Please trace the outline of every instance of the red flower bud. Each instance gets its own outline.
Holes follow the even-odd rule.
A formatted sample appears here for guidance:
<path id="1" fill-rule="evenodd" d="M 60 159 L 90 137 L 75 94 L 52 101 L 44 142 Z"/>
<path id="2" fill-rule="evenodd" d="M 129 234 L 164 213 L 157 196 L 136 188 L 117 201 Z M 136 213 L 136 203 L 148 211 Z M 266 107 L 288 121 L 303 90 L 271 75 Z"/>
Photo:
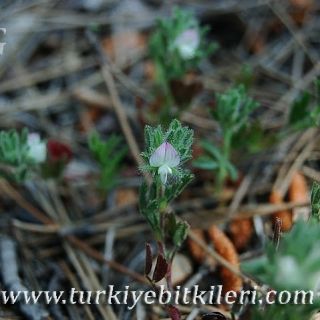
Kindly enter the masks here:
<path id="1" fill-rule="evenodd" d="M 71 148 L 66 144 L 56 140 L 52 139 L 49 139 L 47 143 L 47 147 L 48 157 L 49 161 L 55 162 L 59 161 L 68 162 L 70 161 L 73 155 Z"/>

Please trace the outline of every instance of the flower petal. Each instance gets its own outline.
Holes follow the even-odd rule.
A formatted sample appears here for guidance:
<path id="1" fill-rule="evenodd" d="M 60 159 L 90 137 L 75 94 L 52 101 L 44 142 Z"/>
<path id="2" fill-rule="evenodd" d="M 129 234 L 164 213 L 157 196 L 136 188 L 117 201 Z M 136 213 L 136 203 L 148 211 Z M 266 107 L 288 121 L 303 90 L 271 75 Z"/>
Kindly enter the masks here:
<path id="1" fill-rule="evenodd" d="M 47 152 L 46 147 L 46 143 L 42 141 L 41 142 L 40 135 L 37 133 L 32 133 L 30 134 L 29 134 L 27 139 L 28 153 L 29 158 L 36 162 L 37 163 L 41 163 L 45 161 L 46 159 Z"/>
<path id="2" fill-rule="evenodd" d="M 170 168 L 175 167 L 179 165 L 180 161 L 180 157 L 178 153 L 175 149 L 170 143 L 166 142 L 165 143 L 165 162 Z"/>
<path id="3" fill-rule="evenodd" d="M 188 29 L 184 31 L 176 38 L 175 42 L 175 46 L 179 51 L 182 57 L 186 59 L 194 58 L 193 57 L 200 43 L 199 33 L 197 29 L 193 28 L 194 29 Z"/>
<path id="4" fill-rule="evenodd" d="M 162 184 L 166 184 L 167 180 L 167 178 L 168 174 L 172 174 L 172 171 L 170 167 L 165 164 L 161 166 L 160 166 L 158 170 L 158 174 L 159 173 Z"/>
<path id="5" fill-rule="evenodd" d="M 165 154 L 166 152 L 165 143 L 162 143 L 154 152 L 151 156 L 149 162 L 151 166 L 155 167 L 159 167 L 165 163 Z"/>
<path id="6" fill-rule="evenodd" d="M 170 167 L 176 167 L 180 162 L 180 158 L 178 153 L 174 148 L 169 142 L 164 142 L 157 148 L 151 156 L 149 162 L 151 166 L 155 167 L 159 167 L 165 164 Z"/>

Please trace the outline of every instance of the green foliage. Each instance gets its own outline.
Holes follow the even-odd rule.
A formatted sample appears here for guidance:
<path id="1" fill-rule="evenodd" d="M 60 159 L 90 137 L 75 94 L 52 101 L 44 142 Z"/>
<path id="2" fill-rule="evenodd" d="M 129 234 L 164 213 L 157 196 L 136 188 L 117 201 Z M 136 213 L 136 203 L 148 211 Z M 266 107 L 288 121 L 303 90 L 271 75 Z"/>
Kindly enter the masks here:
<path id="1" fill-rule="evenodd" d="M 220 189 L 227 176 L 234 180 L 237 178 L 237 173 L 236 169 L 230 160 L 231 147 L 236 139 L 239 132 L 249 127 L 248 122 L 251 113 L 258 107 L 258 103 L 249 97 L 248 97 L 244 86 L 241 85 L 230 89 L 225 92 L 225 93 L 217 95 L 217 102 L 215 110 L 212 113 L 213 118 L 216 120 L 220 127 L 222 136 L 222 144 L 219 148 L 209 141 L 203 141 L 202 146 L 205 152 L 205 156 L 200 157 L 193 163 L 196 167 L 217 172 L 217 185 Z"/>
<path id="2" fill-rule="evenodd" d="M 192 163 L 200 169 L 218 171 L 223 172 L 223 176 L 229 176 L 232 180 L 236 180 L 238 175 L 236 169 L 226 156 L 222 151 L 222 150 L 218 148 L 208 141 L 202 141 L 201 144 L 202 147 L 206 153 L 206 155 L 200 157 Z"/>
<path id="3" fill-rule="evenodd" d="M 243 65 L 238 76 L 237 75 L 236 81 L 237 85 L 244 85 L 244 87 L 248 90 L 252 85 L 254 81 L 254 75 L 252 67 L 250 65 L 244 64 L 246 65 Z"/>
<path id="4" fill-rule="evenodd" d="M 289 115 L 288 124 L 291 131 L 298 131 L 317 126 L 319 126 L 320 122 L 320 108 L 319 93 L 318 95 L 320 85 L 320 81 L 316 80 L 315 84 L 316 94 L 316 100 L 310 93 L 306 91 L 301 94 L 294 102 L 291 107 Z"/>
<path id="5" fill-rule="evenodd" d="M 169 215 L 167 226 L 168 232 L 168 233 L 173 241 L 173 242 L 176 247 L 180 247 L 187 237 L 188 229 L 189 231 L 189 226 L 187 222 L 182 221 L 178 221 L 176 217 L 172 214 Z"/>
<path id="6" fill-rule="evenodd" d="M 302 290 L 314 292 L 315 296 L 319 289 L 319 269 L 320 253 L 319 249 L 320 245 L 320 224 L 313 220 L 308 223 L 303 221 L 298 221 L 294 226 L 290 233 L 285 234 L 277 250 L 271 242 L 266 246 L 266 256 L 258 261 L 250 261 L 242 264 L 241 267 L 243 271 L 247 272 L 272 288 L 278 291 L 285 290 L 292 292 L 296 290 Z M 319 300 L 315 297 L 313 305 L 304 305 L 294 306 L 290 305 L 290 309 L 286 306 L 278 304 L 271 306 L 267 306 L 265 311 L 257 310 L 255 311 L 262 316 L 258 319 L 309 319 L 311 312 L 319 308 Z M 295 309 L 301 317 L 294 318 L 290 316 Z M 271 315 L 277 315 L 277 317 L 268 317 Z"/>
<path id="7" fill-rule="evenodd" d="M 188 228 L 186 223 L 178 220 L 175 216 L 170 215 L 169 223 L 166 223 L 167 208 L 170 202 L 179 196 L 187 185 L 192 181 L 193 177 L 190 171 L 182 167 L 185 162 L 191 158 L 193 137 L 193 130 L 183 126 L 179 121 L 175 119 L 170 124 L 168 130 L 164 131 L 161 126 L 155 127 L 145 126 L 145 151 L 141 154 L 146 163 L 142 170 L 149 171 L 152 175 L 152 182 L 149 187 L 147 183 L 143 183 L 140 190 L 140 198 L 139 203 L 141 212 L 148 222 L 152 229 L 158 241 L 164 241 L 168 236 L 171 240 L 171 243 L 176 247 L 180 246 L 186 237 Z M 150 166 L 149 162 L 150 158 L 158 147 L 165 142 L 169 142 L 179 154 L 180 162 L 178 167 L 172 168 L 172 175 L 164 186 L 161 182 L 157 168 Z"/>
<path id="8" fill-rule="evenodd" d="M 99 186 L 102 190 L 107 191 L 114 187 L 117 182 L 117 175 L 122 161 L 127 151 L 127 148 L 122 146 L 122 139 L 117 136 L 111 136 L 107 141 L 103 141 L 95 131 L 89 136 L 88 145 L 89 143 L 89 148 L 94 157 L 100 166 L 101 174 L 99 184 Z"/>
<path id="9" fill-rule="evenodd" d="M 320 222 L 320 184 L 316 182 L 314 182 L 312 186 L 311 195 L 311 210 L 313 218 L 314 218 Z"/>
<path id="10" fill-rule="evenodd" d="M 225 93 L 217 95 L 217 104 L 216 108 L 212 113 L 213 118 L 218 122 L 221 128 L 225 136 L 227 132 L 231 132 L 233 136 L 235 134 L 244 126 L 245 126 L 252 111 L 258 107 L 258 103 L 249 97 L 248 97 L 244 85 L 239 86 L 235 87 L 228 90 Z"/>
<path id="11" fill-rule="evenodd" d="M 210 54 L 217 48 L 216 44 L 208 45 L 204 38 L 208 30 L 207 28 L 201 28 L 198 22 L 192 13 L 175 8 L 172 17 L 166 19 L 162 19 L 158 21 L 156 30 L 155 30 L 150 39 L 149 48 L 150 55 L 156 64 L 158 83 L 168 82 L 171 79 L 176 79 L 180 78 L 189 70 L 195 68 L 202 59 Z M 199 32 L 200 40 L 199 45 L 194 55 L 189 59 L 184 59 L 175 47 L 174 43 L 178 36 L 184 31 L 189 29 L 195 29 Z"/>
<path id="12" fill-rule="evenodd" d="M 171 85 L 173 80 L 182 80 L 188 71 L 193 70 L 198 66 L 201 60 L 216 50 L 218 44 L 214 43 L 209 44 L 205 37 L 208 30 L 206 27 L 201 27 L 196 19 L 191 12 L 185 11 L 175 8 L 173 14 L 170 18 L 162 19 L 158 21 L 157 26 L 150 39 L 149 46 L 149 54 L 154 63 L 155 67 L 157 99 L 162 102 L 162 108 L 158 116 L 162 124 L 166 125 L 174 118 L 179 116 L 180 108 L 174 109 L 174 106 L 179 103 L 175 100 Z M 192 30 L 197 42 L 186 41 L 184 46 L 178 44 L 185 32 Z M 181 47 L 185 48 L 189 46 L 192 54 L 188 55 L 181 53 Z M 183 105 L 184 108 L 188 106 Z"/>
<path id="13" fill-rule="evenodd" d="M 251 274 L 257 277 L 265 283 L 279 290 L 314 290 L 319 276 L 319 263 L 320 253 L 319 249 L 320 243 L 320 224 L 313 222 L 307 223 L 303 221 L 298 221 L 290 232 L 284 235 L 277 250 L 271 242 L 266 246 L 266 259 L 261 267 L 260 265 L 257 271 L 251 269 Z M 245 271 L 247 266 L 244 263 L 241 268 Z M 250 267 L 250 261 L 246 264 Z"/>
<path id="14" fill-rule="evenodd" d="M 158 199 L 157 184 L 153 182 L 150 188 L 144 181 L 140 187 L 139 198 L 139 205 L 141 214 L 145 217 L 155 235 L 157 240 L 163 239 L 163 232 L 161 228 L 160 213 L 160 205 L 161 201 Z"/>
<path id="15" fill-rule="evenodd" d="M 253 121 L 250 125 L 244 126 L 238 133 L 238 134 L 234 136 L 232 143 L 232 147 L 236 149 L 244 150 L 252 154 L 259 152 L 273 145 L 277 142 L 277 138 L 275 134 L 270 133 L 266 133 L 261 124 L 257 121 Z"/>
<path id="16" fill-rule="evenodd" d="M 142 154 L 142 156 L 146 162 L 146 165 L 142 169 L 146 171 L 150 171 L 151 173 L 156 174 L 157 168 L 151 167 L 149 164 L 149 160 L 154 151 L 165 141 L 169 142 L 175 149 L 178 153 L 180 157 L 180 165 L 192 158 L 192 151 L 191 147 L 193 142 L 193 130 L 181 125 L 181 124 L 178 120 L 174 119 L 170 124 L 168 130 L 164 131 L 160 125 L 156 127 L 146 126 L 144 131 L 145 137 L 145 150 Z M 184 174 L 189 174 L 187 170 L 182 170 L 181 168 L 175 171 L 175 175 L 177 175 L 180 180 L 183 178 Z"/>
<path id="17" fill-rule="evenodd" d="M 29 169 L 33 167 L 35 164 L 34 160 L 30 157 L 28 152 L 29 148 L 27 143 L 28 135 L 28 129 L 23 129 L 20 134 L 16 130 L 4 131 L 0 131 L 0 175 L 5 178 L 11 180 L 18 182 L 21 182 L 26 179 L 27 175 Z"/>
<path id="18" fill-rule="evenodd" d="M 264 308 L 260 310 L 258 306 L 253 306 L 252 314 L 252 319 L 267 320 L 273 319 L 282 320 L 312 320 L 312 315 L 315 310 L 316 309 L 309 305 L 304 305 L 282 304 L 283 305 L 277 304 L 272 305 L 268 305 Z"/>

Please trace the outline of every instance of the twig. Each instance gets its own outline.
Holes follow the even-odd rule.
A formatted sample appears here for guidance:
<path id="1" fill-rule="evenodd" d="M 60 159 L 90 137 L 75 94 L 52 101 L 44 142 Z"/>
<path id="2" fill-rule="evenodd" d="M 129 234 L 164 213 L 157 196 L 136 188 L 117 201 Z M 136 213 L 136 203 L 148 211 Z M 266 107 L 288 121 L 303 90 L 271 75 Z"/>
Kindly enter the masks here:
<path id="1" fill-rule="evenodd" d="M 122 104 L 119 97 L 110 68 L 107 61 L 106 56 L 101 47 L 101 46 L 93 33 L 88 30 L 86 33 L 90 41 L 94 46 L 99 54 L 102 74 L 110 94 L 111 101 L 123 132 L 129 146 L 131 153 L 139 167 L 143 167 L 144 162 L 140 154 L 139 147 L 135 139 L 126 115 L 126 113 Z M 150 182 L 150 177 L 145 173 L 144 173 L 146 180 Z"/>
<path id="2" fill-rule="evenodd" d="M 16 293 L 30 290 L 22 284 L 19 276 L 19 272 L 18 268 L 19 264 L 16 254 L 16 247 L 15 242 L 10 238 L 3 235 L 0 239 L 0 263 L 1 267 L 0 270 L 2 279 L 7 290 L 11 291 Z M 41 304 L 29 304 L 22 299 L 18 300 L 18 304 L 19 308 L 23 315 L 29 319 L 36 320 L 40 320 L 48 316 L 48 312 L 45 310 Z"/>
<path id="3" fill-rule="evenodd" d="M 236 275 L 240 277 L 245 281 L 250 282 L 248 283 L 253 283 L 252 279 L 251 279 L 241 272 L 238 268 L 234 267 L 235 266 L 231 264 L 221 256 L 213 249 L 210 247 L 195 235 L 193 231 L 189 229 L 188 235 L 191 239 L 203 249 L 207 253 L 211 256 L 220 264 L 224 267 L 226 268 Z"/>
<path id="4" fill-rule="evenodd" d="M 137 273 L 114 261 L 110 261 L 105 259 L 103 255 L 95 249 L 91 247 L 81 240 L 73 236 L 67 236 L 66 239 L 74 245 L 79 248 L 85 252 L 90 256 L 95 259 L 104 263 L 106 263 L 112 268 L 119 272 L 124 273 L 139 282 L 146 283 L 145 277 Z M 49 218 L 44 215 L 41 211 L 36 208 L 27 201 L 17 192 L 14 189 L 8 182 L 1 181 L 0 186 L 3 191 L 5 191 L 5 194 L 17 202 L 18 205 L 25 209 L 33 215 L 37 219 L 45 224 L 50 225 L 56 226 L 56 223 Z"/>
<path id="5" fill-rule="evenodd" d="M 273 109 L 277 110 L 282 111 L 283 107 L 283 105 L 289 105 L 293 102 L 296 97 L 298 92 L 308 87 L 311 83 L 320 73 L 320 62 L 319 62 L 315 64 L 314 68 L 309 71 L 304 77 L 294 83 L 294 86 L 283 95 L 273 107 Z"/>

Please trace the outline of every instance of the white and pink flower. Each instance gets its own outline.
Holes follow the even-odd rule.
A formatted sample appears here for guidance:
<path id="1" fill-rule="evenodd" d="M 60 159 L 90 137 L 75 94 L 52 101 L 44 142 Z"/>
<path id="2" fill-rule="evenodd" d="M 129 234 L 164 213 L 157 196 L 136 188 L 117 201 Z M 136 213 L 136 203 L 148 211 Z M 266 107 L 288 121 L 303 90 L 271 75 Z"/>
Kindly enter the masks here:
<path id="1" fill-rule="evenodd" d="M 172 145 L 168 142 L 163 142 L 154 152 L 151 156 L 149 162 L 152 167 L 157 167 L 158 169 L 158 173 L 160 176 L 161 180 L 163 184 L 166 184 L 168 175 L 172 174 L 172 168 L 174 168 L 178 166 L 180 162 L 180 157 L 178 153 Z"/>
<path id="2" fill-rule="evenodd" d="M 32 133 L 28 135 L 27 141 L 28 153 L 28 157 L 34 161 L 36 163 L 41 163 L 45 161 L 46 160 L 47 150 L 46 144 L 45 142 L 41 140 L 40 135 L 37 133 Z"/>
<path id="3" fill-rule="evenodd" d="M 175 39 L 174 44 L 174 48 L 176 48 L 180 54 L 182 58 L 186 59 L 190 59 L 193 58 L 198 48 L 200 43 L 200 39 L 199 32 L 196 28 L 191 28 L 184 31 Z"/>

